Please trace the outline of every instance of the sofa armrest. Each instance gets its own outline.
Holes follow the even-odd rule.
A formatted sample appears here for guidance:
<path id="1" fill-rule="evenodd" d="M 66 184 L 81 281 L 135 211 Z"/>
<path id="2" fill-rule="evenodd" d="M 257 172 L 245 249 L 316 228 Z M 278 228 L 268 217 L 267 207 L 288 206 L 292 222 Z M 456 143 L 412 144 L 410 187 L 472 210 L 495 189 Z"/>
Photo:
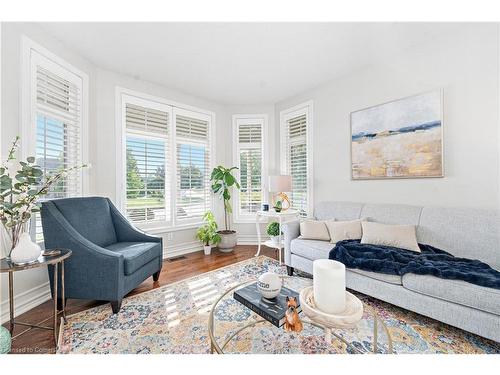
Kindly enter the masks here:
<path id="1" fill-rule="evenodd" d="M 287 265 L 291 265 L 291 241 L 296 238 L 300 236 L 300 220 L 295 220 L 293 221 L 289 221 L 282 225 L 282 229 L 284 241 L 284 245 L 285 263 Z"/>
<path id="2" fill-rule="evenodd" d="M 119 242 L 151 242 L 162 243 L 162 237 L 152 236 L 134 227 L 108 199 L 109 204 L 113 222 L 115 227 L 115 231 Z"/>

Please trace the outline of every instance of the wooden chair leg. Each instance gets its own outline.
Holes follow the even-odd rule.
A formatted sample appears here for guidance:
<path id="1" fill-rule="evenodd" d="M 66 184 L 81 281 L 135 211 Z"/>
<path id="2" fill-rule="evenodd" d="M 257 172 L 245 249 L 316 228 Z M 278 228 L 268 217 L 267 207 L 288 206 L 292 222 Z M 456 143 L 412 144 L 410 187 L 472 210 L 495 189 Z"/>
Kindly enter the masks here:
<path id="1" fill-rule="evenodd" d="M 113 314 L 117 314 L 120 310 L 121 309 L 122 299 L 115 301 L 110 301 L 111 306 L 112 308 Z"/>
<path id="2" fill-rule="evenodd" d="M 156 281 L 154 282 L 158 281 L 160 276 L 161 270 L 153 274 L 153 281 Z"/>

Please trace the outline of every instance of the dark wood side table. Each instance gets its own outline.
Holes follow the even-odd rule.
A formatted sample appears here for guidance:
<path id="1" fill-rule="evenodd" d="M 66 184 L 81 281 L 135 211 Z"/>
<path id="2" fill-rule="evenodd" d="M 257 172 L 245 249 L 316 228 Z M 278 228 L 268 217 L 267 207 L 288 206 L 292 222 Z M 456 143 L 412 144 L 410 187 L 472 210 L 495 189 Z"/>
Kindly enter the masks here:
<path id="1" fill-rule="evenodd" d="M 55 344 L 57 347 L 58 331 L 57 319 L 59 314 L 62 314 L 64 321 L 66 321 L 65 306 L 65 294 L 64 271 L 64 261 L 71 256 L 72 252 L 71 250 L 63 249 L 58 249 L 60 253 L 53 256 L 41 256 L 35 261 L 30 263 L 18 265 L 10 262 L 5 259 L 0 259 L 0 273 L 8 273 L 9 302 L 10 320 L 10 333 L 13 334 L 13 331 L 16 324 L 33 328 L 53 330 Z M 14 272 L 41 267 L 50 265 L 54 267 L 53 297 L 54 303 L 54 327 L 41 326 L 15 321 L 14 316 L 13 276 Z M 61 311 L 58 311 L 57 301 L 58 293 L 58 267 L 60 263 L 61 287 L 61 298 L 62 302 Z"/>

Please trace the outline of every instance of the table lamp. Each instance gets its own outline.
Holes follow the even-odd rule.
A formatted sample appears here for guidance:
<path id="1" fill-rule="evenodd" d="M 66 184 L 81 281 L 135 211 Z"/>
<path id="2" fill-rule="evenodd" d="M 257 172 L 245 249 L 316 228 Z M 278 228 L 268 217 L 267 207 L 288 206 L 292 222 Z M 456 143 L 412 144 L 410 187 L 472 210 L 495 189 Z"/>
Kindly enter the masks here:
<path id="1" fill-rule="evenodd" d="M 289 175 L 279 175 L 275 176 L 269 176 L 269 189 L 272 194 L 273 192 L 273 206 L 277 206 L 276 205 L 277 200 L 282 202 L 282 210 L 285 211 L 291 206 L 289 198 L 285 192 L 290 192 L 292 188 L 292 177 Z"/>

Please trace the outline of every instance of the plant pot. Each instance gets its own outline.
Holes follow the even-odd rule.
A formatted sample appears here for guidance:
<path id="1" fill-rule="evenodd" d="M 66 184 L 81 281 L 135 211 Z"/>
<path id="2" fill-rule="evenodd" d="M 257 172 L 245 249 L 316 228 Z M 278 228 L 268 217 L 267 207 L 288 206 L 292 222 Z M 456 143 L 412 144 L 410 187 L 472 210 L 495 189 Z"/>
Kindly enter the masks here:
<path id="1" fill-rule="evenodd" d="M 222 231 L 217 231 L 221 238 L 221 242 L 218 245 L 219 250 L 222 252 L 232 252 L 237 243 L 237 235 L 236 231 L 230 230 L 224 230 Z"/>
<path id="2" fill-rule="evenodd" d="M 280 236 L 278 235 L 276 236 L 270 236 L 271 238 L 272 243 L 277 246 L 279 245 L 279 240 Z"/>
<path id="3" fill-rule="evenodd" d="M 209 244 L 208 246 L 206 245 L 203 246 L 205 256 L 206 255 L 210 255 L 211 253 L 211 247 Z"/>

